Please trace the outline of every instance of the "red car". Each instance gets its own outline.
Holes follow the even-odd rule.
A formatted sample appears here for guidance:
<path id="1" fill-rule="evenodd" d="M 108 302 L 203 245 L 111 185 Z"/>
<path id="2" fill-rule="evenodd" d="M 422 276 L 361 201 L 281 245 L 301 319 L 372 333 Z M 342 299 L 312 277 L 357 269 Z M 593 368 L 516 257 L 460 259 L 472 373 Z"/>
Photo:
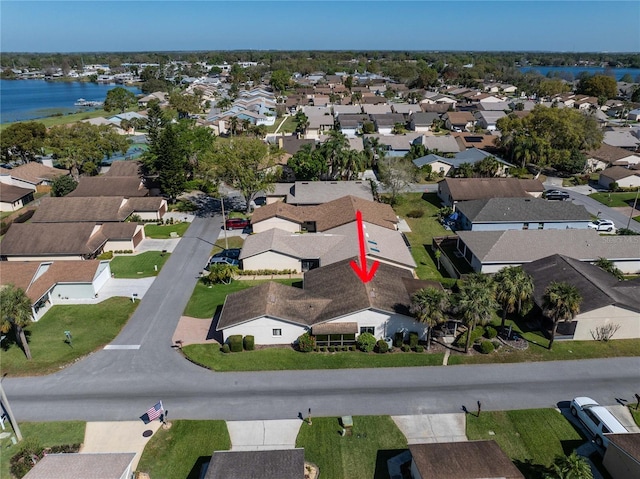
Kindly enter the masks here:
<path id="1" fill-rule="evenodd" d="M 250 226 L 250 222 L 248 219 L 238 218 L 230 218 L 225 221 L 225 229 L 229 230 L 238 229 L 244 229 Z"/>

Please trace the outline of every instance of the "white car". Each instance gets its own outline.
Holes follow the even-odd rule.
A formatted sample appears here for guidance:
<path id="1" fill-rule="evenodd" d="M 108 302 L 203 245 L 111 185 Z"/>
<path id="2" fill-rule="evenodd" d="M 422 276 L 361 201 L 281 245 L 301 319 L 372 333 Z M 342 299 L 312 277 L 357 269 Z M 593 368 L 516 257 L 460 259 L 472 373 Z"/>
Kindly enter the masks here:
<path id="1" fill-rule="evenodd" d="M 615 225 L 612 220 L 600 219 L 595 221 L 588 223 L 588 228 L 594 229 L 597 231 L 605 231 L 610 232 L 615 229 Z"/>
<path id="2" fill-rule="evenodd" d="M 628 431 L 609 410 L 604 407 L 599 405 L 596 401 L 588 397 L 577 397 L 572 400 L 570 408 L 572 415 L 580 420 L 588 431 L 593 437 L 596 444 L 602 447 L 607 447 L 610 442 L 605 434 L 614 433 L 628 433 Z"/>

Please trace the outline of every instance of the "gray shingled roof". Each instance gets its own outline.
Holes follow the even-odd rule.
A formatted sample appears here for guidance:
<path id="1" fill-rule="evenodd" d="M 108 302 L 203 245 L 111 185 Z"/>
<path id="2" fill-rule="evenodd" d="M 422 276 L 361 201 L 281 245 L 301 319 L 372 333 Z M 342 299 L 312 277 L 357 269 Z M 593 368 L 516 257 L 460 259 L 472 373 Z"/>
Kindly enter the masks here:
<path id="1" fill-rule="evenodd" d="M 135 177 L 140 177 L 141 164 L 139 161 L 125 160 L 118 160 L 112 162 L 109 169 L 105 175 L 105 176 L 126 177 L 130 176 Z"/>
<path id="2" fill-rule="evenodd" d="M 123 221 L 134 211 L 129 207 L 127 208 L 123 197 L 114 197 L 55 197 L 43 198 L 32 219 L 33 223 L 98 222 L 116 222 Z"/>
<path id="3" fill-rule="evenodd" d="M 271 450 L 249 451 L 214 451 L 204 479 L 302 479 L 304 475 L 304 449 Z"/>
<path id="4" fill-rule="evenodd" d="M 368 200 L 372 200 L 373 196 L 369 183 L 365 181 L 312 181 L 308 182 L 302 181 L 297 181 L 293 186 L 293 192 L 287 195 L 287 203 L 298 205 L 315 205 L 325 203 L 348 195 L 354 196 Z"/>
<path id="5" fill-rule="evenodd" d="M 461 201 L 505 197 L 529 197 L 528 191 L 543 191 L 545 187 L 537 180 L 520 180 L 516 178 L 446 178 L 440 181 L 445 182 L 448 187 L 454 201 Z"/>
<path id="6" fill-rule="evenodd" d="M 69 453 L 65 454 L 47 454 L 25 475 L 23 479 L 58 479 L 65 478 L 88 479 L 120 479 L 135 457 L 135 453 Z"/>
<path id="7" fill-rule="evenodd" d="M 610 305 L 614 305 L 635 311 L 640 313 L 640 281 L 619 281 L 616 277 L 596 266 L 564 255 L 555 254 L 523 265 L 523 269 L 534 279 L 534 299 L 537 305 L 542 306 L 544 292 L 546 288 L 552 281 L 569 283 L 577 288 L 583 298 L 580 307 L 581 314 Z"/>
<path id="8" fill-rule="evenodd" d="M 108 239 L 99 231 L 92 235 L 96 223 L 24 223 L 20 224 L 14 223 L 9 229 L 2 242 L 2 256 L 57 255 L 90 255 L 96 252 Z"/>
<path id="9" fill-rule="evenodd" d="M 366 284 L 362 283 L 350 266 L 350 258 L 336 263 L 306 272 L 304 278 L 304 290 L 272 282 L 262 284 L 253 288 L 228 295 L 224 304 L 217 327 L 220 330 L 264 316 L 306 326 L 311 326 L 366 309 L 376 309 L 389 312 L 396 312 L 407 315 L 410 298 L 405 281 L 414 279 L 410 271 L 381 263 L 373 279 Z M 373 261 L 368 261 L 369 270 Z"/>
<path id="10" fill-rule="evenodd" d="M 632 170 L 621 166 L 613 166 L 601 171 L 600 175 L 611 179 L 615 181 L 626 178 L 632 176 L 640 176 L 640 172 L 636 170 Z"/>
<path id="11" fill-rule="evenodd" d="M 116 196 L 133 197 L 147 196 L 149 192 L 141 183 L 141 179 L 135 176 L 118 177 L 114 176 L 97 176 L 93 177 L 81 177 L 77 187 L 67 196 L 74 197 Z"/>
<path id="12" fill-rule="evenodd" d="M 458 231 L 457 234 L 478 259 L 485 263 L 524 263 L 534 261 L 552 254 L 560 254 L 584 261 L 594 261 L 601 257 L 607 258 L 611 260 L 640 259 L 640 241 L 637 236 L 601 236 L 593 229 L 563 229 L 551 230 L 518 230 L 496 231 Z"/>
<path id="13" fill-rule="evenodd" d="M 0 202 L 12 203 L 24 197 L 34 193 L 34 189 L 23 188 L 12 185 L 6 184 L 2 184 L 0 188 Z"/>
<path id="14" fill-rule="evenodd" d="M 548 201 L 536 198 L 492 198 L 459 202 L 455 208 L 473 223 L 520 222 L 551 222 L 575 221 L 590 222 L 592 217 L 583 206 L 574 204 L 570 202 Z"/>

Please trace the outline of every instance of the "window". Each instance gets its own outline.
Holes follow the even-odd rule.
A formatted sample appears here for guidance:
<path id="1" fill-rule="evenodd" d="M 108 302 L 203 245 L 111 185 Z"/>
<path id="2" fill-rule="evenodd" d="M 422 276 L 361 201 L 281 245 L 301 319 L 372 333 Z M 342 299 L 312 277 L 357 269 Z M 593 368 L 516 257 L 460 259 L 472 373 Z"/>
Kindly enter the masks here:
<path id="1" fill-rule="evenodd" d="M 362 326 L 364 327 L 360 327 L 360 334 L 366 333 L 375 334 L 375 327 L 369 326 Z"/>
<path id="2" fill-rule="evenodd" d="M 522 229 L 524 230 L 528 230 L 529 228 L 529 223 L 523 223 L 523 227 Z"/>
<path id="3" fill-rule="evenodd" d="M 280 329 L 272 329 L 272 335 L 275 336 L 282 336 L 282 330 Z"/>
<path id="4" fill-rule="evenodd" d="M 538 225 L 538 229 L 540 230 L 544 229 L 544 223 L 539 223 Z"/>

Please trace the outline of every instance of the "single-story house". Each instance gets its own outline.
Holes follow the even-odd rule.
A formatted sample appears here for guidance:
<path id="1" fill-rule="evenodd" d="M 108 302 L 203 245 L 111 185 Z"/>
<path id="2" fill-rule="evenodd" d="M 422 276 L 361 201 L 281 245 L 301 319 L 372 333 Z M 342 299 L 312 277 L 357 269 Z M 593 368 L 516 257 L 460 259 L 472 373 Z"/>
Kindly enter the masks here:
<path id="1" fill-rule="evenodd" d="M 361 106 L 357 105 L 333 105 L 333 114 L 336 119 L 339 119 L 341 115 L 362 114 L 362 110 Z"/>
<path id="2" fill-rule="evenodd" d="M 411 115 L 417 111 L 420 112 L 422 111 L 419 105 L 404 103 L 392 103 L 391 106 L 394 112 L 394 113 L 403 115 L 406 120 L 410 115 Z"/>
<path id="3" fill-rule="evenodd" d="M 64 223 L 89 222 L 96 223 L 125 221 L 133 215 L 137 215 L 143 220 L 157 220 L 162 218 L 168 209 L 166 199 L 159 197 L 135 197 L 127 199 L 123 197 L 113 196 L 89 197 L 68 197 L 55 197 L 43 198 L 32 218 L 32 223 Z"/>
<path id="4" fill-rule="evenodd" d="M 141 164 L 139 161 L 127 160 L 117 160 L 112 162 L 104 176 L 127 177 L 140 177 Z"/>
<path id="5" fill-rule="evenodd" d="M 274 192 L 267 195 L 273 198 L 283 198 L 288 205 L 309 206 L 322 204 L 346 196 L 353 196 L 371 201 L 373 200 L 373 194 L 369 182 L 356 180 L 354 181 L 297 181 L 293 184 L 287 183 L 283 183 L 277 184 Z"/>
<path id="6" fill-rule="evenodd" d="M 640 146 L 640 135 L 639 130 L 632 128 L 619 127 L 619 128 L 610 127 L 610 128 L 605 129 L 603 143 L 614 146 L 626 149 L 634 153 Z"/>
<path id="7" fill-rule="evenodd" d="M 492 111 L 496 112 L 501 111 L 503 112 L 511 110 L 510 102 L 505 101 L 501 101 L 499 102 L 481 102 L 477 105 L 478 111 Z"/>
<path id="8" fill-rule="evenodd" d="M 371 121 L 370 116 L 360 113 L 353 114 L 345 113 L 341 113 L 337 118 L 337 122 L 339 126 L 341 133 L 349 137 L 355 137 L 357 133 L 361 131 L 364 124 Z"/>
<path id="9" fill-rule="evenodd" d="M 143 226 L 136 223 L 128 223 L 106 223 L 102 224 L 88 223 L 15 223 L 11 225 L 2 242 L 1 260 L 13 261 L 79 260 L 92 259 L 103 252 L 123 250 L 135 250 L 137 246 L 145 237 Z"/>
<path id="10" fill-rule="evenodd" d="M 110 261 L 86 260 L 84 261 L 0 261 L 0 285 L 12 284 L 24 290 L 31 301 L 33 318 L 37 321 L 48 309 L 52 305 L 70 300 L 85 300 L 94 299 L 111 276 Z"/>
<path id="11" fill-rule="evenodd" d="M 409 132 L 402 135 L 390 135 L 376 134 L 366 135 L 362 138 L 377 138 L 379 142 L 385 150 L 385 157 L 404 157 L 410 150 L 412 145 L 423 143 L 424 134 L 417 132 Z"/>
<path id="12" fill-rule="evenodd" d="M 136 453 L 65 453 L 63 454 L 48 454 L 38 461 L 32 469 L 25 475 L 23 479 L 81 478 L 120 479 L 128 479 L 132 477 L 133 471 L 133 463 Z"/>
<path id="13" fill-rule="evenodd" d="M 10 169 L 0 168 L 0 183 L 7 185 L 11 185 L 36 191 L 49 192 L 51 183 L 56 178 L 70 173 L 66 170 L 50 167 L 37 162 L 32 161 Z"/>
<path id="14" fill-rule="evenodd" d="M 134 197 L 144 197 L 149 195 L 149 191 L 144 185 L 141 179 L 135 176 L 127 176 L 121 177 L 101 175 L 103 176 L 85 177 L 81 177 L 75 190 L 68 194 L 69 197 L 85 197 L 108 196 L 113 196 L 129 198 Z"/>
<path id="15" fill-rule="evenodd" d="M 505 161 L 500 158 L 477 148 L 472 148 L 455 154 L 454 158 L 445 158 L 439 155 L 431 154 L 413 160 L 414 165 L 420 168 L 426 165 L 432 165 L 432 171 L 446 177 L 449 173 L 453 174 L 462 164 L 469 164 L 473 165 L 489 157 L 493 157 L 500 165 L 497 174 L 504 175 L 508 174 L 509 169 L 514 167 L 514 165 Z"/>
<path id="16" fill-rule="evenodd" d="M 587 168 L 591 171 L 603 170 L 612 165 L 623 166 L 634 165 L 640 163 L 640 155 L 632 153 L 623 148 L 607 145 L 606 143 L 602 143 L 602 145 L 596 150 L 589 151 L 585 153 L 587 157 Z"/>
<path id="17" fill-rule="evenodd" d="M 16 211 L 23 207 L 34 199 L 34 190 L 30 188 L 26 188 L 5 184 L 0 189 L 0 211 L 5 212 Z"/>
<path id="18" fill-rule="evenodd" d="M 371 281 L 363 283 L 351 267 L 349 259 L 309 271 L 304 274 L 304 289 L 268 282 L 227 296 L 219 318 L 214 318 L 216 330 L 221 331 L 225 340 L 231 335 L 254 335 L 256 344 L 265 345 L 292 344 L 302 333 L 309 332 L 315 336 L 318 345 L 342 346 L 355 344 L 356 336 L 364 332 L 372 333 L 376 338 L 390 337 L 399 331 L 415 331 L 424 339 L 428 328 L 425 324 L 417 322 L 409 313 L 410 291 L 416 291 L 412 284 L 417 281 L 408 270 L 381 263 Z M 368 271 L 373 263 L 368 261 Z"/>
<path id="19" fill-rule="evenodd" d="M 636 477 L 640 477 L 640 433 L 633 433 L 631 434 L 608 434 L 609 446 L 608 446 L 603 459 L 603 465 L 609 473 L 612 479 L 626 479 Z"/>
<path id="20" fill-rule="evenodd" d="M 436 151 L 443 154 L 446 153 L 457 153 L 464 150 L 466 148 L 461 148 L 455 137 L 451 135 L 435 136 L 425 136 L 418 140 L 425 148 L 431 151 Z"/>
<path id="21" fill-rule="evenodd" d="M 280 202 L 265 205 L 254 212 L 251 221 L 254 233 L 259 233 L 274 228 L 278 228 L 292 233 L 305 231 L 310 233 L 325 232 L 334 228 L 356 221 L 356 212 L 361 211 L 363 223 L 369 223 L 393 230 L 397 229 L 398 218 L 392 208 L 388 205 L 349 195 L 324 203 L 314 206 L 298 206 Z"/>
<path id="22" fill-rule="evenodd" d="M 411 456 L 411 478 L 416 479 L 487 479 L 492 478 L 499 479 L 525 479 L 523 475 L 495 441 L 490 440 L 484 441 L 474 441 L 439 443 L 413 444 L 408 445 Z"/>
<path id="23" fill-rule="evenodd" d="M 534 303 L 542 309 L 545 290 L 551 282 L 564 282 L 575 286 L 581 295 L 580 310 L 573 320 L 559 323 L 557 335 L 568 339 L 579 340 L 594 340 L 595 329 L 610 325 L 616 325 L 620 328 L 614 333 L 614 339 L 640 338 L 640 281 L 637 279 L 625 281 L 620 281 L 613 275 L 592 264 L 560 254 L 555 254 L 523 265 L 523 269 L 532 277 L 534 288 Z"/>
<path id="24" fill-rule="evenodd" d="M 629 112 L 627 116 L 627 119 L 630 121 L 640 121 L 640 109 L 637 108 L 630 111 Z"/>
<path id="25" fill-rule="evenodd" d="M 417 132 L 424 132 L 431 131 L 434 121 L 440 120 L 440 114 L 433 112 L 426 112 L 418 111 L 411 114 L 409 125 L 410 129 Z"/>
<path id="26" fill-rule="evenodd" d="M 380 114 L 374 114 L 370 115 L 371 120 L 373 121 L 379 134 L 386 135 L 391 135 L 394 128 L 396 124 L 401 124 L 399 125 L 405 126 L 406 120 L 402 114 L 392 113 L 378 115 Z"/>
<path id="27" fill-rule="evenodd" d="M 304 458 L 304 448 L 295 449 L 240 451 L 214 451 L 208 466 L 204 479 L 303 479 L 305 475 Z"/>
<path id="28" fill-rule="evenodd" d="M 526 180 L 514 178 L 446 178 L 438 182 L 438 196 L 445 206 L 452 206 L 461 201 L 494 198 L 519 197 L 540 197 L 545 188 L 539 180 Z"/>
<path id="29" fill-rule="evenodd" d="M 443 119 L 445 123 L 446 128 L 453 131 L 468 131 L 472 130 L 476 123 L 476 119 L 471 112 L 465 111 L 460 112 L 448 112 L 443 115 Z"/>
<path id="30" fill-rule="evenodd" d="M 560 254 L 586 262 L 593 262 L 600 258 L 610 259 L 624 274 L 637 274 L 640 270 L 640 250 L 636 236 L 600 236 L 595 230 L 589 229 L 542 230 L 531 229 L 529 230 L 480 231 L 458 231 L 457 249 L 476 272 L 494 273 L 507 266 L 519 266 L 555 254 Z"/>
<path id="31" fill-rule="evenodd" d="M 620 166 L 613 166 L 600 172 L 598 183 L 605 188 L 610 188 L 611 184 L 615 183 L 620 187 L 630 188 L 635 187 L 640 187 L 640 170 L 631 169 Z"/>
<path id="32" fill-rule="evenodd" d="M 353 221 L 318 233 L 296 233 L 275 228 L 248 236 L 244 242 L 240 256 L 243 269 L 248 270 L 274 269 L 279 270 L 285 269 L 303 272 L 357 256 L 359 251 L 357 223 Z M 413 271 L 416 264 L 400 232 L 370 223 L 362 223 L 366 232 L 365 253 L 368 259 L 376 260 Z"/>
<path id="33" fill-rule="evenodd" d="M 475 148 L 491 152 L 497 152 L 498 149 L 496 143 L 498 137 L 494 135 L 484 134 L 478 134 L 466 132 L 455 132 L 450 135 L 457 141 L 461 152 L 462 152 L 468 149 Z"/>
<path id="34" fill-rule="evenodd" d="M 497 198 L 463 201 L 456 204 L 458 218 L 456 223 L 459 230 L 480 231 L 492 231 L 512 229 L 526 230 L 531 229 L 555 229 L 580 228 L 585 229 L 591 220 L 591 216 L 584 206 L 562 201 L 547 201 L 542 198 Z"/>
<path id="35" fill-rule="evenodd" d="M 489 131 L 496 131 L 497 127 L 496 125 L 498 120 L 506 116 L 506 113 L 503 111 L 477 111 L 475 114 L 475 118 L 477 119 L 477 123 L 480 127 Z"/>
<path id="36" fill-rule="evenodd" d="M 154 92 L 139 99 L 138 102 L 138 106 L 141 108 L 146 108 L 150 102 L 157 101 L 162 105 L 168 102 L 168 93 L 157 91 L 159 92 Z"/>
<path id="37" fill-rule="evenodd" d="M 390 105 L 386 104 L 363 104 L 362 107 L 363 113 L 368 115 L 381 114 L 388 114 L 392 113 L 392 109 Z"/>

